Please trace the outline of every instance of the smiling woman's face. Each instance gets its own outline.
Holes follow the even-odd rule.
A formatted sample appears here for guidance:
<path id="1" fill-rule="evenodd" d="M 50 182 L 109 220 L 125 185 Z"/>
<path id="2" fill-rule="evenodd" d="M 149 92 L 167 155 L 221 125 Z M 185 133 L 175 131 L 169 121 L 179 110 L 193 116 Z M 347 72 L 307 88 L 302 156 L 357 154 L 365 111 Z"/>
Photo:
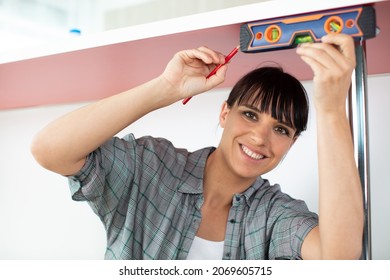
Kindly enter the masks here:
<path id="1" fill-rule="evenodd" d="M 257 108 L 250 105 L 235 105 L 231 107 L 224 103 L 220 116 L 220 125 L 224 129 L 219 147 L 218 148 L 222 153 L 229 172 L 233 172 L 236 176 L 247 179 L 251 178 L 254 179 L 260 175 L 268 172 L 277 166 L 281 161 L 289 150 L 296 139 L 295 134 L 296 130 L 288 125 L 273 118 L 267 113 L 261 113 Z"/>
<path id="2" fill-rule="evenodd" d="M 234 86 L 222 108 L 220 116 L 220 125 L 224 130 L 218 150 L 220 155 L 220 166 L 241 179 L 254 179 L 276 167 L 284 157 L 302 131 L 306 130 L 309 106 L 306 92 L 301 83 L 295 78 L 278 67 L 263 67 L 254 70 L 242 77 Z"/>

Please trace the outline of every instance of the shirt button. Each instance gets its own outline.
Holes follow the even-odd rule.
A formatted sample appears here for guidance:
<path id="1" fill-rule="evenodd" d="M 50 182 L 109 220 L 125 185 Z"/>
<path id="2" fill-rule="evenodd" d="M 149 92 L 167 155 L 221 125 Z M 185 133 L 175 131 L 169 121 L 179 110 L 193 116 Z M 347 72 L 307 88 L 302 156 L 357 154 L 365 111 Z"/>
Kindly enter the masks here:
<path id="1" fill-rule="evenodd" d="M 231 256 L 231 253 L 229 252 L 224 255 L 228 258 L 232 257 Z"/>
<path id="2" fill-rule="evenodd" d="M 237 221 L 235 219 L 231 219 L 229 222 L 233 224 Z"/>
<path id="3" fill-rule="evenodd" d="M 236 199 L 236 200 L 238 203 L 241 199 L 241 197 L 237 196 Z"/>

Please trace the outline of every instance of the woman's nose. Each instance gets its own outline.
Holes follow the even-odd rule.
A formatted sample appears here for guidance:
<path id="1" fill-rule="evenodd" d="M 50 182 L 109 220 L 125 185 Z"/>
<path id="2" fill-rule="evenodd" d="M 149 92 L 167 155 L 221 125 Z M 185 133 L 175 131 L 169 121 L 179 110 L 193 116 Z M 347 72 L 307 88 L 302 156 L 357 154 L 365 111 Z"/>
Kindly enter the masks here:
<path id="1" fill-rule="evenodd" d="M 270 139 L 270 135 L 272 128 L 267 125 L 263 124 L 261 124 L 259 125 L 251 131 L 251 139 L 255 145 L 259 145 L 259 146 L 268 144 L 268 143 Z"/>

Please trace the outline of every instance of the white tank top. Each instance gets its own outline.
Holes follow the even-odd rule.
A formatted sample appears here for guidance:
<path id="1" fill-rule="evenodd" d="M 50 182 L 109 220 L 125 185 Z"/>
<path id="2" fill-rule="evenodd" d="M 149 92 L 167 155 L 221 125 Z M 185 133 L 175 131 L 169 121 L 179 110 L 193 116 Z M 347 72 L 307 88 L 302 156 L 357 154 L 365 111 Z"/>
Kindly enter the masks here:
<path id="1" fill-rule="evenodd" d="M 224 241 L 217 241 L 219 242 L 206 240 L 199 237 L 195 236 L 187 257 L 187 260 L 221 260 L 223 255 L 224 243 Z"/>

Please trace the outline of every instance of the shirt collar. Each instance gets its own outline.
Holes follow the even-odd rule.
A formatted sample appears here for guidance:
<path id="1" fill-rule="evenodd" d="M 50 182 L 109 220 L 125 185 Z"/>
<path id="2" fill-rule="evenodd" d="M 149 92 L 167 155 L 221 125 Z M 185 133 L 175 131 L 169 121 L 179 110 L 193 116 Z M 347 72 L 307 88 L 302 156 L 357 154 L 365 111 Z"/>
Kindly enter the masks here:
<path id="1" fill-rule="evenodd" d="M 196 194 L 203 194 L 203 182 L 204 174 L 206 163 L 208 157 L 215 149 L 215 147 L 208 147 L 196 151 L 192 153 L 190 153 L 185 164 L 182 176 L 182 184 L 178 190 L 183 193 Z"/>
<path id="2" fill-rule="evenodd" d="M 256 193 L 261 187 L 265 187 L 268 181 L 263 179 L 260 175 L 259 177 L 257 177 L 254 183 L 243 192 L 241 194 L 237 194 L 236 197 L 244 197 L 247 204 L 250 206 L 254 198 Z"/>

